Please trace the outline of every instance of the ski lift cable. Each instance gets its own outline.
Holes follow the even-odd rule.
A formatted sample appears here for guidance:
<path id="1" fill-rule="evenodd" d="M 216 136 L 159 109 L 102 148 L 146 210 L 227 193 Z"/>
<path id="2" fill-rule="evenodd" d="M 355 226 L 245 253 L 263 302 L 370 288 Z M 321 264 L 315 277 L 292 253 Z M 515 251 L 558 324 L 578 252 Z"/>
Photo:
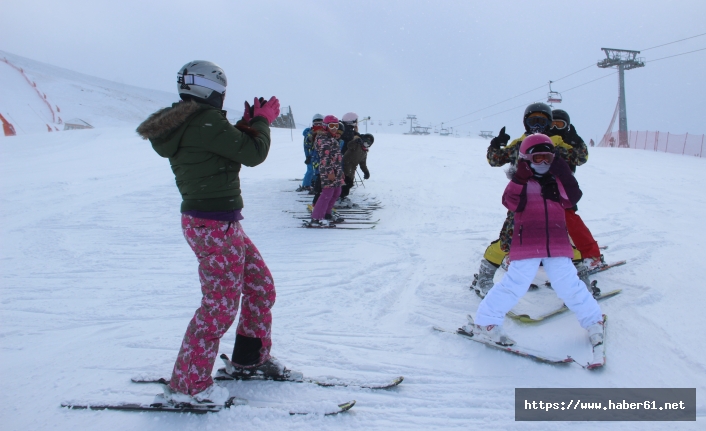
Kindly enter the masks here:
<path id="1" fill-rule="evenodd" d="M 510 98 L 494 104 L 464 115 L 460 117 L 455 118 L 451 120 L 444 121 L 448 123 L 466 117 L 473 114 L 498 105 L 526 94 L 544 87 L 542 86 L 517 95 Z M 660 47 L 687 40 L 706 35 L 706 33 L 702 33 L 697 35 L 675 41 L 667 43 L 641 50 L 641 52 Z M 595 67 L 595 63 L 591 63 L 591 64 L 583 68 L 557 79 L 551 82 L 556 82 L 574 75 L 585 70 L 590 68 Z M 664 59 L 699 51 L 702 50 L 696 50 L 685 53 L 653 60 L 649 60 L 652 62 Z"/>
<path id="2" fill-rule="evenodd" d="M 653 49 L 672 44 L 683 41 L 706 35 L 706 33 L 701 33 L 703 34 L 700 34 L 682 39 L 675 41 L 656 46 L 645 49 L 639 50 L 642 52 Z"/>
<path id="3" fill-rule="evenodd" d="M 583 86 L 591 83 L 605 78 L 614 75 L 618 73 L 618 70 L 614 72 L 610 73 L 601 77 L 594 79 L 570 88 L 566 90 L 563 90 L 563 93 L 565 93 L 572 90 Z"/>
<path id="4" fill-rule="evenodd" d="M 545 88 L 546 84 L 540 86 L 527 91 L 509 98 L 493 104 L 451 120 L 445 120 L 444 123 L 449 123 L 454 121 L 468 116 L 473 114 L 490 108 L 514 99 L 540 89 Z M 554 83 L 574 75 L 590 68 L 595 67 L 595 63 L 591 63 L 590 65 L 580 69 L 576 71 L 552 81 Z"/>
<path id="5" fill-rule="evenodd" d="M 545 87 L 546 84 L 543 85 L 499 102 L 493 104 L 453 119 L 443 121 L 446 123 L 450 123 L 454 121 L 471 115 L 501 104 Z M 552 81 L 553 82 L 557 82 L 588 69 L 595 67 L 595 63 L 593 61 L 591 64 L 576 71 Z M 690 39 L 706 35 L 706 33 L 697 35 L 664 44 L 641 50 L 641 52 L 652 49 Z M 687 54 L 703 50 L 703 49 L 697 50 L 653 60 L 647 61 L 645 62 L 651 62 Z M 595 81 L 595 80 L 571 88 L 577 88 L 588 83 Z M 478 121 L 476 119 L 470 122 Z M 567 89 L 563 92 L 569 91 Z M 515 109 L 514 107 L 509 110 Z M 604 77 L 595 79 L 601 79 Z M 468 124 L 467 122 L 462 124 Z"/>
<path id="6" fill-rule="evenodd" d="M 491 117 L 505 113 L 519 108 L 526 107 L 528 104 L 522 104 L 506 110 L 482 117 L 480 118 L 456 125 L 455 128 L 460 126 L 478 121 Z M 591 83 L 614 75 L 618 73 L 618 70 L 610 73 L 599 78 L 597 78 L 563 91 L 564 93 L 580 87 Z M 536 103 L 542 100 L 536 100 L 529 103 Z"/>
<path id="7" fill-rule="evenodd" d="M 649 62 L 653 62 L 670 58 L 688 54 L 700 51 L 706 50 L 706 48 L 702 48 L 700 49 L 699 49 L 683 53 L 673 55 L 656 59 L 647 61 L 645 61 L 646 63 Z"/>
<path id="8" fill-rule="evenodd" d="M 454 126 L 456 127 L 475 122 L 480 120 L 498 115 L 526 106 L 526 103 L 506 110 L 489 115 Z M 620 72 L 617 71 L 615 71 L 603 76 L 586 82 L 562 91 L 565 93 L 575 89 L 606 78 L 614 75 Z M 700 49 L 691 51 L 679 54 L 677 54 L 649 61 L 652 62 L 666 59 L 697 52 L 706 50 L 706 48 L 702 48 Z"/>

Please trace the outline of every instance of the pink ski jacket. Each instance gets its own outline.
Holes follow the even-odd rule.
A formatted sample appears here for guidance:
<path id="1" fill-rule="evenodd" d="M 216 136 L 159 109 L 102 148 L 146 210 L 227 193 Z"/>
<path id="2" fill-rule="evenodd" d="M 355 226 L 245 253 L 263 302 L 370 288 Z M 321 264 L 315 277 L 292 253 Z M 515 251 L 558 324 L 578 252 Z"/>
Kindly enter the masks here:
<path id="1" fill-rule="evenodd" d="M 573 252 L 566 226 L 565 215 L 565 209 L 573 207 L 581 197 L 580 189 L 568 166 L 562 159 L 556 158 L 552 168 L 553 175 L 558 191 L 558 202 L 543 196 L 541 183 L 534 177 L 529 179 L 526 186 L 513 181 L 508 184 L 502 198 L 503 205 L 511 211 L 515 211 L 513 236 L 510 252 L 510 260 L 550 257 L 573 257 Z M 559 166 L 555 169 L 554 165 L 561 164 L 556 160 L 562 160 L 564 166 Z"/>

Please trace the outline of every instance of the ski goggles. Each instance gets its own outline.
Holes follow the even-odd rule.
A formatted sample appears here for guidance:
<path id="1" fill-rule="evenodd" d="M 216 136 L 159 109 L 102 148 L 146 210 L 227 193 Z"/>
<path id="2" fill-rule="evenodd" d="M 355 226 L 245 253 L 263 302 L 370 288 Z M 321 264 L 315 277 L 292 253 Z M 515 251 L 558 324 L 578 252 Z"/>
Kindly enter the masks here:
<path id="1" fill-rule="evenodd" d="M 536 164 L 545 164 L 549 165 L 553 162 L 554 158 L 554 153 L 548 152 L 538 152 L 536 153 L 529 154 L 525 156 L 531 163 Z"/>
<path id="2" fill-rule="evenodd" d="M 317 121 L 313 121 L 312 125 L 315 126 L 322 126 L 323 124 L 323 120 L 315 120 Z"/>
<path id="3" fill-rule="evenodd" d="M 337 123 L 330 123 L 326 126 L 330 129 L 337 129 L 339 128 L 339 124 Z"/>
<path id="4" fill-rule="evenodd" d="M 177 83 L 183 88 L 189 89 L 189 85 L 195 85 L 205 87 L 218 92 L 218 93 L 225 94 L 226 86 L 197 75 L 187 74 L 179 74 L 177 78 Z"/>
<path id="5" fill-rule="evenodd" d="M 560 130 L 565 129 L 567 126 L 568 125 L 566 121 L 562 120 L 553 120 L 552 123 L 552 127 Z"/>
<path id="6" fill-rule="evenodd" d="M 543 128 L 548 126 L 550 122 L 549 119 L 544 116 L 538 116 L 532 116 L 525 119 L 525 124 L 530 128 L 542 127 Z"/>

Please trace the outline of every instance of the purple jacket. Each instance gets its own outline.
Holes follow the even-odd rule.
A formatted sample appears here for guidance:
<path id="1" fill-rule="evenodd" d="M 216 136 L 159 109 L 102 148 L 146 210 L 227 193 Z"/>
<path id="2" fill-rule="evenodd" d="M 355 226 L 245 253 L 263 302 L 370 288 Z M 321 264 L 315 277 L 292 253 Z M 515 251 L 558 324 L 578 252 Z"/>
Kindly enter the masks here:
<path id="1" fill-rule="evenodd" d="M 581 197 L 581 191 L 566 162 L 556 157 L 550 172 L 545 179 L 530 178 L 525 186 L 512 180 L 506 187 L 502 200 L 503 205 L 511 211 L 515 212 L 513 237 L 510 252 L 510 260 L 550 257 L 573 257 L 573 251 L 566 228 L 565 209 L 573 207 Z M 550 199 L 550 194 L 547 190 L 553 189 L 557 193 Z"/>

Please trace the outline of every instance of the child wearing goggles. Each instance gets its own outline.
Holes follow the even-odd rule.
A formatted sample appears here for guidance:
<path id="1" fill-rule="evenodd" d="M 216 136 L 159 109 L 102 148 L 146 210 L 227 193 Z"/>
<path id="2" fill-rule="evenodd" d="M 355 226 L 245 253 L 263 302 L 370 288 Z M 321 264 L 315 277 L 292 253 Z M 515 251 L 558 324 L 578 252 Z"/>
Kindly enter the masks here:
<path id="1" fill-rule="evenodd" d="M 550 167 L 545 158 L 554 145 L 548 135 L 534 134 L 524 139 L 520 148 L 520 160 L 510 182 L 507 186 L 502 198 L 503 205 L 509 210 L 514 212 L 514 227 L 508 272 L 487 294 L 481 302 L 474 319 L 470 319 L 464 330 L 485 341 L 505 346 L 515 345 L 514 341 L 503 330 L 503 324 L 506 313 L 511 310 L 528 290 L 541 263 L 552 283 L 552 287 L 568 308 L 575 313 L 581 326 L 588 331 L 589 340 L 595 348 L 602 345 L 604 320 L 600 307 L 583 282 L 579 278 L 572 262 L 573 252 L 566 228 L 565 209 L 573 207 L 583 195 L 567 163 L 561 158 L 555 158 Z M 533 155 L 543 162 L 539 165 L 533 162 Z M 542 174 L 538 166 L 547 168 Z"/>

